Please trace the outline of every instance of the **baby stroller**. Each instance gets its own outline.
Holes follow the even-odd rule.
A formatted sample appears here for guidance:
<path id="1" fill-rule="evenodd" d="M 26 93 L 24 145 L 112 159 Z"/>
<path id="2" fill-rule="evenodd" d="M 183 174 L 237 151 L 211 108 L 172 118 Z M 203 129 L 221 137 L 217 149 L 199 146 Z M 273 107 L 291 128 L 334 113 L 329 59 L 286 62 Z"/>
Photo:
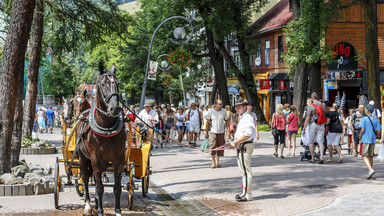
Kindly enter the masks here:
<path id="1" fill-rule="evenodd" d="M 303 141 L 301 141 L 300 144 L 305 149 L 304 152 L 300 152 L 300 161 L 303 161 L 304 159 L 304 158 L 308 160 L 311 160 L 312 158 L 309 147 L 309 144 L 308 146 L 303 143 Z M 315 147 L 314 156 L 315 160 L 319 160 L 320 158 L 320 149 L 318 143 L 314 143 L 314 149 Z"/>

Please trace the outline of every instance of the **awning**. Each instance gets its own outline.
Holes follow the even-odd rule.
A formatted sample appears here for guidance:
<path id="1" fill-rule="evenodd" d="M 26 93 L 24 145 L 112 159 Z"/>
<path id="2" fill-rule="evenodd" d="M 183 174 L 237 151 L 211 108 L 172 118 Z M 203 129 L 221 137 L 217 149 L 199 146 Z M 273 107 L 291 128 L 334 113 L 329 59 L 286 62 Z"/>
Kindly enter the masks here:
<path id="1" fill-rule="evenodd" d="M 272 73 L 269 75 L 269 79 L 272 80 L 289 80 L 288 73 Z"/>

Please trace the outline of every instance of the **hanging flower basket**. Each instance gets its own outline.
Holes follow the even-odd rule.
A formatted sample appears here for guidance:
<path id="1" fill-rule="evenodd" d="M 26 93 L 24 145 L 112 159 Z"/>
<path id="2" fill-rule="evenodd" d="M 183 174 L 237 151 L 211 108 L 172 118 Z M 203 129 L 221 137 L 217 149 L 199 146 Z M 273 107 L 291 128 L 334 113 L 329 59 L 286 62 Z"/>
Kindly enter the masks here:
<path id="1" fill-rule="evenodd" d="M 184 50 L 183 48 L 179 48 L 175 50 L 171 50 L 169 54 L 168 60 L 171 64 L 173 68 L 180 67 L 186 67 L 191 64 L 192 60 L 192 55 L 190 51 L 191 50 Z"/>
<path id="2" fill-rule="evenodd" d="M 158 76 L 162 81 L 163 86 L 168 86 L 172 84 L 173 83 L 173 79 L 171 75 L 168 73 L 164 72 L 164 73 L 158 75 Z"/>

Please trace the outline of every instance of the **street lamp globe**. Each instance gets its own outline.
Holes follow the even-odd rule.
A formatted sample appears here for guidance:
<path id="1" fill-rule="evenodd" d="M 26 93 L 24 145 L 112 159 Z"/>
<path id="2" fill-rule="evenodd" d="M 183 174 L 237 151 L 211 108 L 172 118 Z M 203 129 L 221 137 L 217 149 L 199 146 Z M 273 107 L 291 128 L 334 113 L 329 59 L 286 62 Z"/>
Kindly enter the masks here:
<path id="1" fill-rule="evenodd" d="M 181 40 L 185 38 L 186 34 L 185 29 L 183 27 L 179 27 L 175 29 L 173 35 L 174 33 L 174 37 L 178 40 Z"/>
<path id="2" fill-rule="evenodd" d="M 167 68 L 168 66 L 168 62 L 165 60 L 164 59 L 161 63 L 161 67 L 163 68 Z"/>
<path id="3" fill-rule="evenodd" d="M 197 68 L 200 70 L 202 67 L 202 65 L 200 64 L 196 66 L 198 67 Z"/>

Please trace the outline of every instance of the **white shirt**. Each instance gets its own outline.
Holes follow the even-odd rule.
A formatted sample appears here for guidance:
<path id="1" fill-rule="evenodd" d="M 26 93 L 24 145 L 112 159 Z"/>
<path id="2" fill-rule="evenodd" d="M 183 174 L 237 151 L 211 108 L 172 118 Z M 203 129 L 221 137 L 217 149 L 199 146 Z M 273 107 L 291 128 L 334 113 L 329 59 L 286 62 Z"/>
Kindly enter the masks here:
<path id="1" fill-rule="evenodd" d="M 157 120 L 152 123 L 154 124 L 158 123 L 158 115 L 156 111 L 152 109 L 151 109 L 149 113 L 145 110 L 147 109 L 143 109 L 142 112 L 141 110 L 138 117 L 146 123 L 151 125 L 149 121 L 147 120 L 152 119 L 154 119 Z"/>
<path id="2" fill-rule="evenodd" d="M 256 133 L 255 122 L 252 116 L 247 112 L 246 112 L 242 114 L 244 115 L 239 116 L 239 122 L 236 131 L 235 135 L 235 139 L 237 139 L 241 137 L 242 135 L 247 136 L 249 136 L 249 140 L 251 140 L 255 138 L 256 137 Z"/>
<path id="3" fill-rule="evenodd" d="M 188 117 L 189 115 L 189 123 L 192 124 L 197 125 L 195 124 L 200 124 L 199 117 L 199 110 L 197 109 L 194 110 L 192 109 L 191 108 L 187 114 Z"/>
<path id="4" fill-rule="evenodd" d="M 253 118 L 255 121 L 258 120 L 257 116 L 254 112 L 250 112 L 252 113 L 249 113 Z"/>
<path id="5" fill-rule="evenodd" d="M 175 115 L 177 119 L 176 124 L 176 126 L 184 126 L 184 118 L 186 118 L 186 114 L 184 111 L 184 113 L 180 115 L 180 113 L 176 113 Z"/>
<path id="6" fill-rule="evenodd" d="M 218 111 L 215 109 L 211 109 L 208 113 L 206 119 L 211 121 L 211 132 L 213 133 L 220 134 L 225 133 L 225 121 L 229 119 L 228 118 L 225 109 L 220 109 L 222 110 Z"/>
<path id="7" fill-rule="evenodd" d="M 381 114 L 379 110 L 375 108 L 373 114 L 372 112 L 372 116 L 377 117 L 375 118 L 380 118 L 381 116 Z"/>

